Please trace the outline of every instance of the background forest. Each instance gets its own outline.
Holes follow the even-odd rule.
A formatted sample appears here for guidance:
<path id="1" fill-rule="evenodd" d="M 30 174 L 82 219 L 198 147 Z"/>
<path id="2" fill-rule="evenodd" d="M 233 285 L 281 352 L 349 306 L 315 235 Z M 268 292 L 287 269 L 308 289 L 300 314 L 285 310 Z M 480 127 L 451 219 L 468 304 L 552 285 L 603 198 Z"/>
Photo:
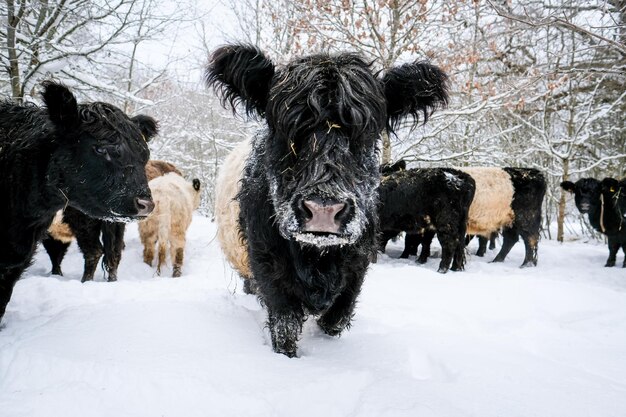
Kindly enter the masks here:
<path id="1" fill-rule="evenodd" d="M 212 48 L 229 41 L 249 42 L 259 46 L 279 65 L 298 55 L 321 51 L 357 51 L 371 59 L 378 70 L 413 59 L 428 59 L 449 73 L 452 99 L 448 109 L 436 113 L 427 125 L 414 130 L 402 129 L 383 145 L 383 162 L 403 158 L 415 166 L 477 165 L 535 167 L 545 171 L 549 183 L 544 212 L 545 238 L 562 240 L 565 233 L 576 234 L 574 223 L 584 222 L 557 184 L 583 177 L 624 177 L 626 170 L 626 1 L 510 0 L 472 1 L 450 0 L 227 0 L 211 2 L 188 0 L 3 0 L 0 6 L 2 24 L 0 32 L 0 93 L 5 97 L 27 102 L 38 102 L 39 84 L 44 79 L 58 79 L 73 88 L 82 100 L 101 100 L 116 104 L 131 114 L 144 112 L 160 120 L 161 134 L 151 143 L 152 157 L 173 162 L 187 174 L 205 182 L 202 210 L 210 216 L 213 205 L 213 182 L 223 156 L 258 125 L 232 116 L 203 84 L 202 69 Z"/>

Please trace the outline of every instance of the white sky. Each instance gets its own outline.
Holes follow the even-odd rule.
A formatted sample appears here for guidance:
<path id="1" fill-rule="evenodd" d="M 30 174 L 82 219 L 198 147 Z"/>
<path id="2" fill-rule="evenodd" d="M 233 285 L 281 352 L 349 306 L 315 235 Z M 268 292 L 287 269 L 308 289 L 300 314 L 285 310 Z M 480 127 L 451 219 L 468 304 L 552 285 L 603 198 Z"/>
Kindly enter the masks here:
<path id="1" fill-rule="evenodd" d="M 200 80 L 203 66 L 206 62 L 207 57 L 202 44 L 202 25 L 206 33 L 207 46 L 212 49 L 229 41 L 238 40 L 235 28 L 236 24 L 234 14 L 219 0 L 195 0 L 197 11 L 191 13 L 196 19 L 172 25 L 160 41 L 150 41 L 140 44 L 138 52 L 140 61 L 155 69 L 167 66 L 171 71 L 176 73 L 179 79 L 193 82 Z"/>

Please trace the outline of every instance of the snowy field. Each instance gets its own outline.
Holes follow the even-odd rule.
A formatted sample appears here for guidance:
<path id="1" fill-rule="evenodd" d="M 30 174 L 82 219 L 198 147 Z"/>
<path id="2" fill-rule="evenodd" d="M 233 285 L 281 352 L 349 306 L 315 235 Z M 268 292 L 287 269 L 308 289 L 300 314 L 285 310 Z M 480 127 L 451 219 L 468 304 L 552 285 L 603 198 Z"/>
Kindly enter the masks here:
<path id="1" fill-rule="evenodd" d="M 0 417 L 237 416 L 331 417 L 335 416 L 478 417 L 626 417 L 626 268 L 603 268 L 609 250 L 600 243 L 540 241 L 538 268 L 520 269 L 524 246 L 518 242 L 504 264 L 489 264 L 495 253 L 489 250 L 486 258 L 469 257 L 465 273 L 437 274 L 438 258 L 431 258 L 425 266 L 394 258 L 400 254 L 403 242 L 396 242 L 369 271 L 351 329 L 338 339 L 327 337 L 309 320 L 299 344 L 300 358 L 290 359 L 272 352 L 264 323 L 266 315 L 253 296 L 243 295 L 240 282 L 225 263 L 215 239 L 215 226 L 207 218 L 196 216 L 190 229 L 182 278 L 155 277 L 152 269 L 142 263 L 136 224 L 129 226 L 118 283 L 103 283 L 101 270 L 95 282 L 81 284 L 82 257 L 74 243 L 63 265 L 65 277 L 49 277 L 50 263 L 43 249 L 17 286 L 0 330 Z"/>

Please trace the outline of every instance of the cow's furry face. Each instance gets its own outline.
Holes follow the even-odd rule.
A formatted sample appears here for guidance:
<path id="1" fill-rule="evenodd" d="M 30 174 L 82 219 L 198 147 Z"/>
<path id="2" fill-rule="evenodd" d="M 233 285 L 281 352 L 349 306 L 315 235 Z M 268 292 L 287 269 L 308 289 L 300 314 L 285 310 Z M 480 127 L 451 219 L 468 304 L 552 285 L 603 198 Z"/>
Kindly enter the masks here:
<path id="1" fill-rule="evenodd" d="M 582 214 L 588 213 L 592 208 L 600 206 L 600 196 L 602 193 L 602 187 L 600 181 L 592 178 L 583 178 L 574 183 L 568 181 L 561 183 L 561 187 L 565 190 L 574 193 L 576 206 Z"/>
<path id="2" fill-rule="evenodd" d="M 422 61 L 393 68 L 379 78 L 373 72 L 370 64 L 354 54 L 319 54 L 297 59 L 279 69 L 255 47 L 248 45 L 229 45 L 215 50 L 207 71 L 207 82 L 216 89 L 224 104 L 229 103 L 234 109 L 242 102 L 247 113 L 265 117 L 268 132 L 255 140 L 253 153 L 264 166 L 276 216 L 275 221 L 283 237 L 319 247 L 354 244 L 375 217 L 376 186 L 379 180 L 377 146 L 382 132 L 389 131 L 402 120 L 410 116 L 415 124 L 422 113 L 425 120 L 430 113 L 447 102 L 446 75 L 438 68 Z"/>
<path id="3" fill-rule="evenodd" d="M 320 246 L 337 245 L 354 243 L 368 224 L 367 214 L 375 209 L 375 189 L 378 183 L 377 144 L 385 125 L 385 99 L 380 83 L 376 80 L 367 64 L 352 54 L 332 58 L 326 55 L 317 55 L 294 62 L 275 75 L 271 88 L 266 116 L 269 128 L 266 143 L 265 159 L 277 223 L 283 237 Z"/>
<path id="4" fill-rule="evenodd" d="M 54 129 L 58 144 L 51 157 L 49 171 L 50 180 L 60 191 L 67 200 L 68 205 L 76 208 L 92 217 L 116 221 L 126 221 L 147 216 L 153 208 L 153 204 L 144 169 L 149 157 L 147 141 L 157 132 L 156 121 L 146 116 L 138 116 L 130 118 L 116 107 L 105 103 L 96 103 L 77 105 L 73 96 L 64 86 L 49 84 L 44 92 L 44 97 Z"/>

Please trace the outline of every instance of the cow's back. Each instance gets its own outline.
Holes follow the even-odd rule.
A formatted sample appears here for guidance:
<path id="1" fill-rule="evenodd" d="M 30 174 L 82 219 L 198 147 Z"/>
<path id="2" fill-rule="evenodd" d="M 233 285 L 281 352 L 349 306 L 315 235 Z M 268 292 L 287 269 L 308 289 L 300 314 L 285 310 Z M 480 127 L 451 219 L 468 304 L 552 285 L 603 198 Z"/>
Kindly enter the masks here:
<path id="1" fill-rule="evenodd" d="M 458 169 L 470 175 L 474 180 L 476 184 L 474 197 L 469 209 L 469 213 L 467 233 L 474 235 L 483 235 L 487 236 L 492 232 L 506 226 L 510 226 L 513 222 L 515 217 L 513 210 L 512 203 L 515 190 L 509 174 L 501 168 L 491 167 L 459 167 Z"/>

